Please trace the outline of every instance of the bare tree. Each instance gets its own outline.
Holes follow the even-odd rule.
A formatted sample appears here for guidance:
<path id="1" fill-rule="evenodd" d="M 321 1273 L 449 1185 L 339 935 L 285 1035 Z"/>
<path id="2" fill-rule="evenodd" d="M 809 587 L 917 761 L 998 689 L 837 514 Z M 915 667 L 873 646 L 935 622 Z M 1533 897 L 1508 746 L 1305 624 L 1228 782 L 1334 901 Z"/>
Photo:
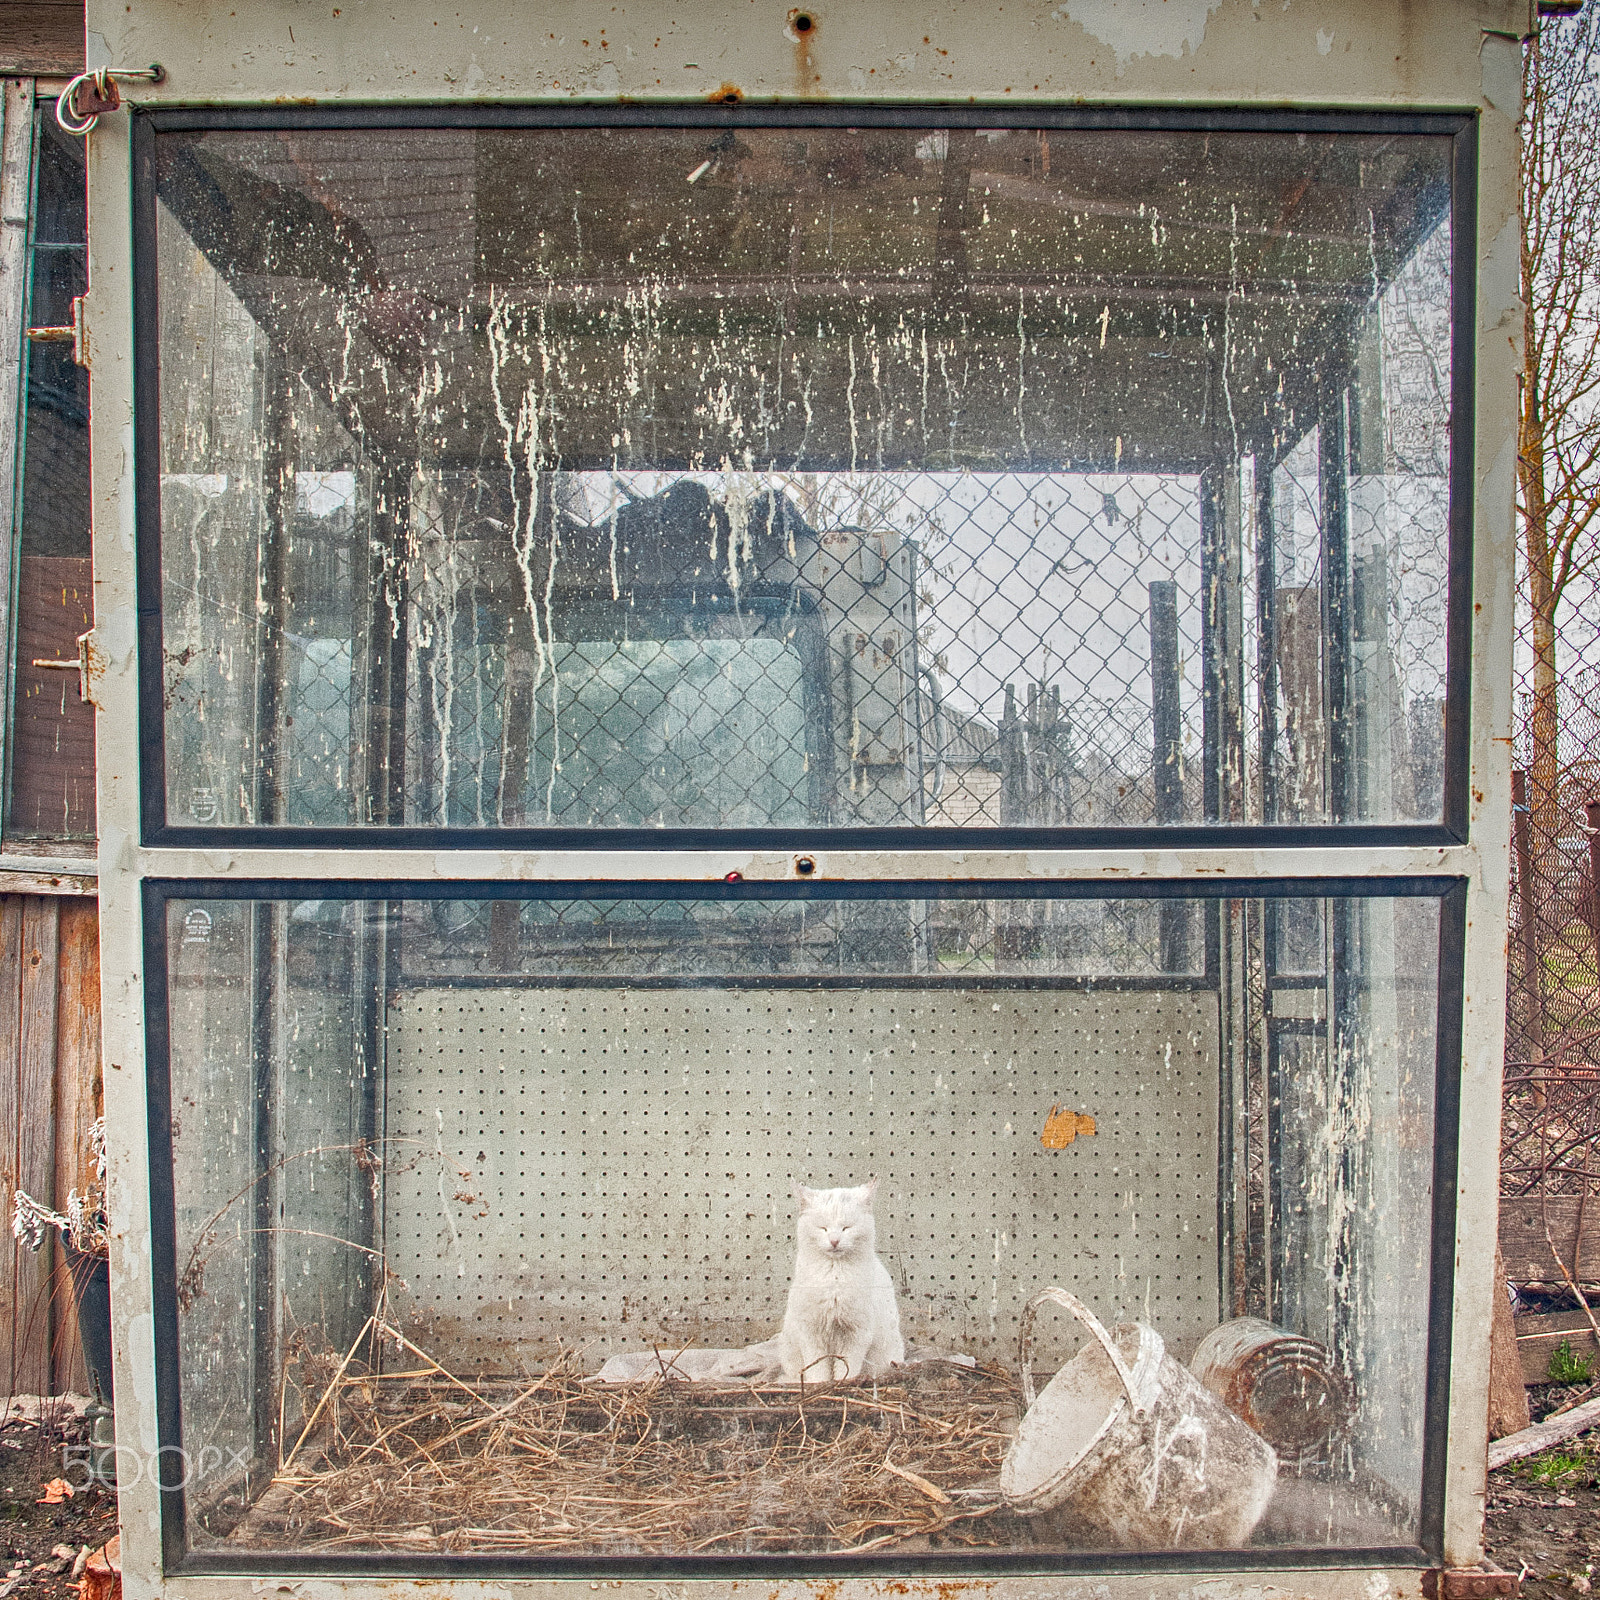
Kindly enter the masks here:
<path id="1" fill-rule="evenodd" d="M 1523 221 L 1522 282 L 1526 321 L 1519 438 L 1519 504 L 1528 577 L 1533 661 L 1529 801 L 1537 875 L 1549 882 L 1556 876 L 1555 849 L 1560 828 L 1557 621 L 1570 582 L 1600 557 L 1600 213 L 1600 6 L 1592 4 L 1576 17 L 1543 18 L 1525 49 L 1522 166 Z"/>

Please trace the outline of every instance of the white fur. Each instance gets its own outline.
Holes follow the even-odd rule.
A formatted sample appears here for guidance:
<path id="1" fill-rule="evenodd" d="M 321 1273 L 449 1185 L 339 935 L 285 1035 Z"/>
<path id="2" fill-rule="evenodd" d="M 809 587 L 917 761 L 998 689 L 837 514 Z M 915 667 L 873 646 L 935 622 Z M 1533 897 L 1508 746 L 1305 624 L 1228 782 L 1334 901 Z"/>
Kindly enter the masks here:
<path id="1" fill-rule="evenodd" d="M 888 1272 L 875 1253 L 874 1180 L 858 1187 L 812 1190 L 796 1184 L 794 1190 L 800 1208 L 795 1273 L 777 1343 L 784 1381 L 824 1382 L 839 1378 L 880 1377 L 905 1355 L 894 1288 Z"/>

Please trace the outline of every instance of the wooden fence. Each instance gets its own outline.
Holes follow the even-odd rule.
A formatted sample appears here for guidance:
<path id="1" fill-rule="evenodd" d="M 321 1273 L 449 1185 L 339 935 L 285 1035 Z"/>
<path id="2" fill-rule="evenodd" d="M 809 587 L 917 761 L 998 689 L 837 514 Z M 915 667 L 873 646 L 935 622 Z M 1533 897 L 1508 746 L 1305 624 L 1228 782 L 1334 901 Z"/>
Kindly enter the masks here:
<path id="1" fill-rule="evenodd" d="M 53 1237 L 36 1256 L 10 1237 L 10 1198 L 17 1187 L 59 1210 L 71 1188 L 83 1189 L 93 1176 L 88 1131 L 101 1106 L 98 915 L 95 900 L 77 897 L 0 895 L 0 1191 L 7 1211 L 0 1254 L 0 1383 L 10 1394 L 85 1391 L 88 1384 L 77 1337 L 75 1313 L 63 1250 Z"/>

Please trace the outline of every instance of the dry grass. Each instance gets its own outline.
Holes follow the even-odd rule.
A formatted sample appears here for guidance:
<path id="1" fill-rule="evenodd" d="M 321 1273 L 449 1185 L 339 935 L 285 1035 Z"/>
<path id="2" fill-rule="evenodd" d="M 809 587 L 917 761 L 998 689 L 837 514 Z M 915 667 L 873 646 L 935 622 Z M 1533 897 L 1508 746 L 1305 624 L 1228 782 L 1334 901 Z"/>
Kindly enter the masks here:
<path id="1" fill-rule="evenodd" d="M 404 1340 L 406 1371 L 375 1371 L 351 1354 L 323 1358 L 300 1440 L 290 1440 L 273 1487 L 234 1532 L 231 1543 L 266 1547 L 590 1554 L 856 1551 L 939 1544 L 998 1546 L 1028 1541 L 1026 1528 L 998 1506 L 997 1475 L 1021 1410 L 1018 1383 L 1007 1373 L 934 1362 L 907 1367 L 890 1382 L 813 1386 L 691 1385 L 667 1376 L 622 1388 L 585 1383 L 569 1361 L 531 1379 L 462 1380 Z M 396 1330 L 377 1328 L 393 1350 Z"/>

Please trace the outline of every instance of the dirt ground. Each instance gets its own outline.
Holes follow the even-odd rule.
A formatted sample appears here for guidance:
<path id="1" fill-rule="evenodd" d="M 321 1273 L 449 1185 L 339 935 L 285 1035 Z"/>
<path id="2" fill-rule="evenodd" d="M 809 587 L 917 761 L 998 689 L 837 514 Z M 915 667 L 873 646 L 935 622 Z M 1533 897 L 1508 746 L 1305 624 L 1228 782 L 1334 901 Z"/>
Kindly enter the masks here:
<path id="1" fill-rule="evenodd" d="M 1512 1463 L 1490 1475 L 1485 1548 L 1489 1559 L 1504 1570 L 1522 1573 L 1524 1600 L 1564 1600 L 1593 1594 L 1600 1561 L 1600 1429 L 1595 1429 L 1539 1456 Z M 1578 1398 L 1585 1390 L 1549 1385 L 1529 1389 L 1530 1409 L 1536 1421 Z"/>
<path id="2" fill-rule="evenodd" d="M 41 1504 L 51 1480 L 64 1478 L 76 1486 L 86 1477 L 82 1469 L 63 1468 L 63 1446 L 85 1444 L 88 1426 L 73 1415 L 47 1415 L 40 1421 L 12 1418 L 0 1425 L 0 1541 L 4 1560 L 0 1572 L 0 1600 L 52 1600 L 77 1593 L 74 1568 L 85 1549 L 98 1550 L 116 1531 L 115 1495 L 97 1487 L 84 1488 L 57 1504 Z"/>

